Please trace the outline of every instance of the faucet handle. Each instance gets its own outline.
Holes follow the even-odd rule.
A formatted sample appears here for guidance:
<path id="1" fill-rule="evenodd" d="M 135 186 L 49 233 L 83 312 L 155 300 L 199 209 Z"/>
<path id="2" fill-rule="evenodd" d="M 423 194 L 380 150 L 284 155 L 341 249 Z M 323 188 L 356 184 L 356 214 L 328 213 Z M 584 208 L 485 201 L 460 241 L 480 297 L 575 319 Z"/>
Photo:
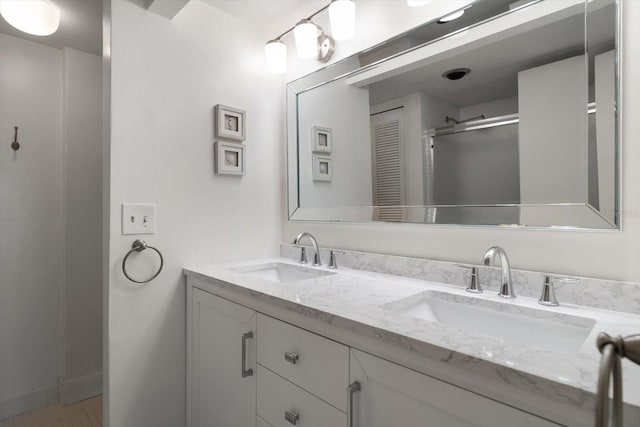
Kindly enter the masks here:
<path id="1" fill-rule="evenodd" d="M 542 292 L 540 297 L 538 301 L 540 305 L 551 306 L 560 306 L 556 296 L 555 291 L 554 283 L 558 282 L 569 283 L 578 283 L 581 281 L 575 278 L 549 275 L 545 275 L 544 280 Z"/>
<path id="2" fill-rule="evenodd" d="M 306 249 L 304 246 L 298 245 L 294 245 L 294 247 L 302 249 L 301 250 L 301 255 L 300 253 L 299 263 L 305 264 L 308 262 L 306 253 Z"/>
<path id="3" fill-rule="evenodd" d="M 483 290 L 479 282 L 478 273 L 478 268 L 474 266 L 469 266 L 456 264 L 456 267 L 469 270 L 471 271 L 471 277 L 469 285 L 466 289 L 467 292 L 474 293 L 482 293 Z"/>
<path id="4" fill-rule="evenodd" d="M 331 249 L 330 252 L 330 258 L 328 268 L 333 269 L 337 269 L 338 267 L 337 261 L 336 259 L 336 255 L 342 255 L 345 253 L 344 251 Z"/>

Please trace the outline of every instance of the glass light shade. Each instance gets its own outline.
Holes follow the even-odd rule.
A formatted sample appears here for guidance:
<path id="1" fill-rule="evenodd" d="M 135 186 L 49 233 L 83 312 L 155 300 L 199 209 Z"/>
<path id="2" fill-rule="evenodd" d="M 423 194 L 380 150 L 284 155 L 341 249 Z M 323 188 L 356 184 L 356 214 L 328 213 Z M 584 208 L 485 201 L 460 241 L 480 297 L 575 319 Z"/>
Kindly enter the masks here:
<path id="1" fill-rule="evenodd" d="M 452 21 L 459 18 L 464 15 L 465 11 L 465 8 L 460 10 L 452 13 L 448 15 L 444 16 L 437 21 L 440 23 L 444 23 Z"/>
<path id="2" fill-rule="evenodd" d="M 347 40 L 353 37 L 355 32 L 355 3 L 351 0 L 333 0 L 329 7 L 329 13 L 331 28 L 331 35 L 334 40 Z"/>
<path id="3" fill-rule="evenodd" d="M 298 56 L 304 59 L 308 59 L 316 57 L 318 52 L 318 29 L 316 25 L 307 20 L 302 20 L 294 27 L 294 34 Z"/>
<path id="4" fill-rule="evenodd" d="M 60 10 L 48 0 L 0 0 L 0 13 L 7 22 L 18 30 L 34 35 L 41 36 L 47 36 L 56 32 L 60 23 Z"/>
<path id="5" fill-rule="evenodd" d="M 420 7 L 425 5 L 430 2 L 432 1 L 430 0 L 407 0 L 407 2 L 408 6 L 415 7 Z"/>
<path id="6" fill-rule="evenodd" d="M 265 57 L 268 71 L 272 74 L 282 74 L 286 72 L 287 68 L 287 47 L 281 40 L 270 40 L 265 46 Z"/>

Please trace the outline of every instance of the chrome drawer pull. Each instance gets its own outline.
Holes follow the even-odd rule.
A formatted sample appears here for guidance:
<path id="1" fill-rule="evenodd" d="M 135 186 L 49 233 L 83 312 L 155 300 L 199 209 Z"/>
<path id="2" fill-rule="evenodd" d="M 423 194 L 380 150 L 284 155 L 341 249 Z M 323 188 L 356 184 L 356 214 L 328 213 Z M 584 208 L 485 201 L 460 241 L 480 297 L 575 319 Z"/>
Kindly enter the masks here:
<path id="1" fill-rule="evenodd" d="M 299 359 L 299 355 L 297 353 L 291 352 L 286 352 L 284 356 L 286 361 L 292 364 L 296 365 Z"/>
<path id="2" fill-rule="evenodd" d="M 246 367 L 246 360 L 247 356 L 246 345 L 247 340 L 253 338 L 253 332 L 247 332 L 242 335 L 242 339 L 241 356 L 242 359 L 241 364 L 241 374 L 243 378 L 253 376 L 253 369 L 249 368 L 248 370 Z"/>
<path id="3" fill-rule="evenodd" d="M 348 386 L 348 395 L 349 393 L 348 402 L 348 418 L 349 422 L 348 427 L 354 427 L 354 394 L 361 391 L 361 385 L 359 381 L 355 381 Z"/>
<path id="4" fill-rule="evenodd" d="M 297 412 L 293 411 L 285 411 L 285 415 L 284 416 L 285 420 L 292 424 L 292 425 L 296 425 L 299 418 L 299 414 Z"/>

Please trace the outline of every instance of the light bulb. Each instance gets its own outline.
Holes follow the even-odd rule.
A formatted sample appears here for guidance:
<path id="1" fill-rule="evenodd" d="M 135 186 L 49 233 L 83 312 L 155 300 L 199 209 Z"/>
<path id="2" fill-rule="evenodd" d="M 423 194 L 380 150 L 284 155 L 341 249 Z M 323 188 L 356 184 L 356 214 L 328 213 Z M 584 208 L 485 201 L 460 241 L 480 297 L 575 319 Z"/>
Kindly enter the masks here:
<path id="1" fill-rule="evenodd" d="M 272 74 L 282 74 L 286 72 L 287 68 L 287 47 L 280 39 L 269 40 L 265 46 L 265 55 L 268 71 Z"/>
<path id="2" fill-rule="evenodd" d="M 316 57 L 318 53 L 318 28 L 309 20 L 304 19 L 297 23 L 294 29 L 294 34 L 298 56 L 304 59 L 308 59 Z"/>
<path id="3" fill-rule="evenodd" d="M 432 1 L 430 0 L 407 0 L 407 2 L 408 6 L 413 7 L 420 7 L 425 5 L 430 2 Z"/>
<path id="4" fill-rule="evenodd" d="M 460 9 L 462 10 L 457 11 L 445 16 L 441 17 L 437 22 L 440 23 L 444 23 L 452 21 L 459 18 L 464 15 L 465 11 L 465 9 Z"/>
<path id="5" fill-rule="evenodd" d="M 334 40 L 347 40 L 353 37 L 355 32 L 355 3 L 351 0 L 332 0 L 329 7 L 329 14 L 331 26 L 331 33 Z"/>
<path id="6" fill-rule="evenodd" d="M 7 22 L 18 30 L 34 35 L 41 36 L 47 36 L 56 32 L 60 23 L 60 10 L 48 0 L 0 0 L 0 13 Z"/>

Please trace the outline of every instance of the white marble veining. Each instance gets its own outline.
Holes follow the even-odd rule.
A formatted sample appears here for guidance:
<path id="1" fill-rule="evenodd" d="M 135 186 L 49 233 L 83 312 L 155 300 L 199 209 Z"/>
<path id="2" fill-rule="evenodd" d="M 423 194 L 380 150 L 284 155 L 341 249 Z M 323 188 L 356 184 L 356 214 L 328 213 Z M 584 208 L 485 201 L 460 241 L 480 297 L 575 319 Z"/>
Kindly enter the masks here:
<path id="1" fill-rule="evenodd" d="M 349 268 L 429 281 L 463 287 L 468 286 L 470 278 L 469 265 L 449 262 L 352 251 L 346 251 L 338 260 L 339 265 Z M 640 283 L 632 283 L 573 276 L 580 280 L 576 283 L 566 283 L 556 282 L 555 287 L 557 296 L 561 304 L 572 304 L 640 315 Z M 538 298 L 540 295 L 546 274 L 554 275 L 556 273 L 537 272 L 512 269 L 512 282 L 517 295 Z M 500 278 L 500 268 L 482 266 L 483 265 L 472 265 L 479 268 L 479 279 L 483 289 L 497 291 Z M 282 243 L 280 253 L 282 257 L 295 259 L 299 257 L 300 249 L 289 244 Z M 326 262 L 329 258 L 329 249 L 321 249 L 322 259 Z M 312 247 L 307 247 L 307 254 L 313 254 Z M 482 254 L 479 254 L 478 260 L 480 264 Z"/>
<path id="2" fill-rule="evenodd" d="M 479 296 L 464 292 L 468 273 L 448 263 L 348 252 L 341 259 L 341 268 L 329 271 L 326 267 L 308 267 L 335 274 L 286 283 L 270 280 L 243 272 L 254 265 L 280 263 L 300 267 L 295 260 L 288 258 L 266 259 L 185 269 L 185 275 L 196 277 L 216 288 L 223 288 L 303 315 L 386 343 L 396 345 L 430 359 L 437 360 L 483 376 L 587 409 L 593 408 L 600 355 L 595 346 L 597 333 L 605 331 L 612 335 L 629 335 L 640 332 L 640 316 L 626 312 L 637 310 L 638 296 L 627 290 L 603 290 L 604 300 L 600 299 L 597 289 L 581 290 L 591 295 L 582 299 L 570 299 L 577 291 L 557 292 L 562 305 L 558 307 L 543 307 L 537 303 L 539 282 L 533 287 L 530 281 L 542 277 L 541 273 L 514 272 L 514 284 L 520 297 L 507 301 L 497 296 L 488 283 L 482 285 L 489 290 Z M 577 342 L 575 349 L 543 348 L 527 344 L 523 340 L 513 341 L 477 331 L 472 322 L 466 329 L 398 311 L 404 300 L 429 291 L 444 295 L 457 304 L 477 304 L 516 314 L 520 312 L 549 321 L 564 322 L 570 321 L 577 326 L 587 327 L 584 342 Z M 640 368 L 625 361 L 623 365 L 626 409 L 629 417 L 640 415 Z M 282 245 L 282 256 L 297 257 L 298 252 L 287 245 Z M 612 301 L 617 293 L 633 300 L 625 303 Z M 591 307 L 579 306 L 567 302 L 596 301 Z M 583 279 L 581 285 L 592 286 L 590 279 Z M 627 310 L 609 311 L 621 307 Z"/>

